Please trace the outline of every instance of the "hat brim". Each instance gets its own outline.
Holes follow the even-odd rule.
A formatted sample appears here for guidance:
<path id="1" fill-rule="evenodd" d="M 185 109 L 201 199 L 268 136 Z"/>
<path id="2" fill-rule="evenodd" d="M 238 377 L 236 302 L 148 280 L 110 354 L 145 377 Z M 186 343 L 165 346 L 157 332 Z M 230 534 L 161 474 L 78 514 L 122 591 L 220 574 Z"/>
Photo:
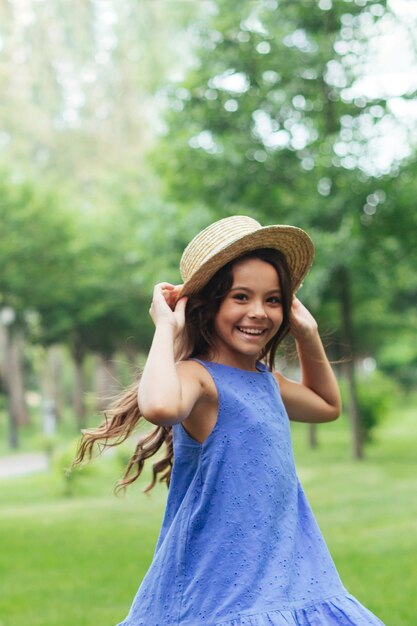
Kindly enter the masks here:
<path id="1" fill-rule="evenodd" d="M 290 271 L 292 284 L 294 292 L 298 289 L 311 267 L 314 257 L 314 244 L 305 231 L 293 226 L 276 225 L 272 226 L 261 227 L 253 232 L 245 235 L 230 244 L 211 256 L 192 276 L 182 287 L 180 297 L 194 294 L 201 290 L 219 269 L 231 261 L 246 253 L 257 249 L 268 248 L 276 249 L 285 255 Z"/>

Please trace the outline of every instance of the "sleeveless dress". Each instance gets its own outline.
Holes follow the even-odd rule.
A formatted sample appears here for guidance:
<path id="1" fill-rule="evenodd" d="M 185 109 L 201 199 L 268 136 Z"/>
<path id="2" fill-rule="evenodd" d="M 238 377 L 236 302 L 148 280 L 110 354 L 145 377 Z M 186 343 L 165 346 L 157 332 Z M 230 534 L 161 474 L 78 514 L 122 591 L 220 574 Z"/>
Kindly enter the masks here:
<path id="1" fill-rule="evenodd" d="M 217 424 L 202 445 L 188 435 L 182 424 L 173 425 L 174 459 L 166 508 L 152 563 L 137 593 L 127 618 L 117 626 L 382 626 L 382 622 L 345 589 L 341 581 L 297 476 L 294 462 L 288 417 L 274 376 L 262 363 L 258 363 L 256 373 L 220 364 L 198 360 L 210 373 L 217 388 L 219 399 Z"/>

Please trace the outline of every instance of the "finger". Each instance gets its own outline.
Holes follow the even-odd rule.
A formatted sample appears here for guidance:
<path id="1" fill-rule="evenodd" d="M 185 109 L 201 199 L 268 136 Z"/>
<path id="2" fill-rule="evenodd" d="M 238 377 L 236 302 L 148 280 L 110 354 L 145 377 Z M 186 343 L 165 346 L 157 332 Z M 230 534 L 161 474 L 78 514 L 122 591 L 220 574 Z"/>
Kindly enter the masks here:
<path id="1" fill-rule="evenodd" d="M 161 292 L 163 296 L 168 303 L 173 300 L 174 296 L 174 292 L 171 290 L 165 289 L 165 288 L 161 290 Z"/>
<path id="2" fill-rule="evenodd" d="M 176 303 L 174 311 L 177 313 L 183 314 L 185 311 L 186 306 L 188 299 L 188 297 L 181 297 Z"/>
<path id="3" fill-rule="evenodd" d="M 301 305 L 301 303 L 299 299 L 295 297 L 294 298 L 292 303 L 292 307 L 291 307 L 293 310 L 297 310 Z"/>
<path id="4" fill-rule="evenodd" d="M 154 289 L 152 301 L 154 303 L 161 303 L 163 300 L 165 303 L 166 299 L 165 296 L 162 290 L 162 289 L 155 287 Z"/>
<path id="5" fill-rule="evenodd" d="M 154 297 L 164 295 L 164 293 L 171 293 L 174 287 L 175 286 L 169 283 L 159 283 L 154 286 L 153 293 Z"/>
<path id="6" fill-rule="evenodd" d="M 164 293 L 165 298 L 167 303 L 171 310 L 174 310 L 176 301 L 176 297 L 175 296 L 172 292 L 167 292 L 169 293 Z"/>
<path id="7" fill-rule="evenodd" d="M 175 285 L 172 291 L 171 292 L 173 298 L 175 302 L 181 297 L 181 293 L 183 286 L 182 284 L 180 285 Z"/>
<path id="8" fill-rule="evenodd" d="M 163 282 L 155 284 L 153 290 L 154 293 L 158 293 L 167 292 L 172 293 L 175 288 L 174 284 Z"/>
<path id="9" fill-rule="evenodd" d="M 169 301 L 171 299 L 170 292 L 162 290 L 162 289 L 156 286 L 154 290 L 152 301 L 152 306 L 160 309 L 161 307 L 164 308 L 167 306 L 171 308 L 171 305 Z"/>

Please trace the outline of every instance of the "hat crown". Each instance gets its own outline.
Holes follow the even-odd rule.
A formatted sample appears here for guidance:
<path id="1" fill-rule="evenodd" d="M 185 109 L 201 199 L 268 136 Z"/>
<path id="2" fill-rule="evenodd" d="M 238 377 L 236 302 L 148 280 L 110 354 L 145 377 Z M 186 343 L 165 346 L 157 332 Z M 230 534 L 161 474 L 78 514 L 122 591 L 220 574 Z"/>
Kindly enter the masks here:
<path id="1" fill-rule="evenodd" d="M 188 281 L 198 269 L 212 257 L 244 236 L 252 233 L 262 228 L 260 224 L 253 218 L 246 216 L 231 216 L 220 220 L 212 224 L 207 227 L 194 237 L 184 250 L 180 263 L 180 272 L 184 283 Z"/>
<path id="2" fill-rule="evenodd" d="M 264 227 L 251 217 L 238 215 L 221 219 L 207 227 L 194 237 L 185 249 L 180 262 L 180 271 L 184 284 L 181 291 L 181 295 L 192 295 L 202 289 L 215 274 L 219 270 L 230 262 L 242 256 L 255 250 L 269 248 L 277 250 L 286 257 L 292 285 L 295 292 L 309 270 L 314 257 L 314 245 L 307 233 L 297 227 L 286 225 L 273 225 Z"/>

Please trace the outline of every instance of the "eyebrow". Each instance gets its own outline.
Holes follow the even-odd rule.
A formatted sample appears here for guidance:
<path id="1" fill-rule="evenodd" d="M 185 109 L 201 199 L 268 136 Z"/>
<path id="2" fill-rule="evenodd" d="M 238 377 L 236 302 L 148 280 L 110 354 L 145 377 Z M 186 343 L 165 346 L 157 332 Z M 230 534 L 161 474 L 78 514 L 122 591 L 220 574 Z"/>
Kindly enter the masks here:
<path id="1" fill-rule="evenodd" d="M 250 288 L 242 286 L 235 286 L 230 289 L 230 291 L 245 291 L 253 293 L 253 289 L 252 291 Z M 281 292 L 280 288 L 275 288 L 266 292 L 267 294 L 276 293 L 281 293 Z"/>

